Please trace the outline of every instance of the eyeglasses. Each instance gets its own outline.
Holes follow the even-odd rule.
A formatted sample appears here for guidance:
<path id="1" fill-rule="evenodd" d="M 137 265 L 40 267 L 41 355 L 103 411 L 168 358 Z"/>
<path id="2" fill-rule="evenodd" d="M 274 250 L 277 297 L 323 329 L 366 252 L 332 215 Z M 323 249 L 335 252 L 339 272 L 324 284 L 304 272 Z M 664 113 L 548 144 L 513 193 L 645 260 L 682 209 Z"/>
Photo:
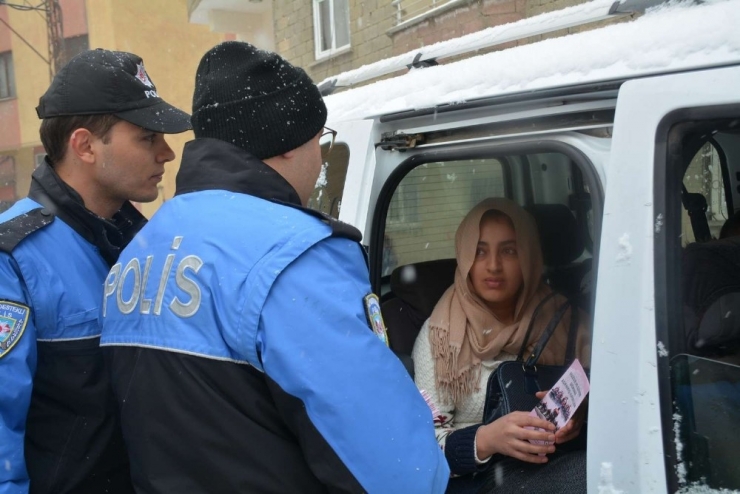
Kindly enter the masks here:
<path id="1" fill-rule="evenodd" d="M 324 147 L 322 144 L 322 154 L 326 155 L 332 150 L 336 137 L 337 133 L 338 132 L 334 130 L 324 126 L 324 130 L 320 138 L 320 143 L 327 136 L 331 136 L 330 139 L 328 148 L 324 152 Z"/>

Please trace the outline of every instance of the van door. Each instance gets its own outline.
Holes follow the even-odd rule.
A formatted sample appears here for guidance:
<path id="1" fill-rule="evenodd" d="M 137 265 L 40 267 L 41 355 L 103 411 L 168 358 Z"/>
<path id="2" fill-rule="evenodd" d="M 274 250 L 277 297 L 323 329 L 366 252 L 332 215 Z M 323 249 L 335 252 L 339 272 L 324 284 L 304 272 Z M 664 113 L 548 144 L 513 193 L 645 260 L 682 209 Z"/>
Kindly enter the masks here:
<path id="1" fill-rule="evenodd" d="M 733 400 L 740 400 L 740 368 L 731 363 L 739 336 L 727 333 L 730 343 L 701 355 L 692 350 L 687 342 L 684 319 L 686 280 L 682 279 L 682 180 L 696 150 L 715 135 L 721 135 L 729 148 L 737 144 L 740 121 L 740 65 L 631 81 L 621 85 L 616 110 L 611 156 L 606 171 L 607 180 L 594 320 L 588 438 L 588 492 L 678 492 L 700 483 L 714 489 L 738 489 L 736 474 L 721 469 L 726 460 L 726 438 L 740 440 L 737 422 L 725 420 L 740 408 Z M 717 412 L 698 427 L 699 412 L 711 407 Z M 737 163 L 731 177 L 740 179 Z M 701 469 L 696 464 L 708 458 Z M 699 390 L 698 377 L 705 389 Z"/>
<path id="2" fill-rule="evenodd" d="M 321 143 L 324 166 L 313 194 L 309 201 L 309 207 L 331 215 L 358 228 L 363 234 L 363 243 L 367 246 L 366 220 L 375 169 L 375 161 L 373 127 L 373 120 L 360 120 L 335 123 L 327 122 L 327 125 L 337 132 L 333 146 L 329 152 L 329 137 L 322 139 Z"/>

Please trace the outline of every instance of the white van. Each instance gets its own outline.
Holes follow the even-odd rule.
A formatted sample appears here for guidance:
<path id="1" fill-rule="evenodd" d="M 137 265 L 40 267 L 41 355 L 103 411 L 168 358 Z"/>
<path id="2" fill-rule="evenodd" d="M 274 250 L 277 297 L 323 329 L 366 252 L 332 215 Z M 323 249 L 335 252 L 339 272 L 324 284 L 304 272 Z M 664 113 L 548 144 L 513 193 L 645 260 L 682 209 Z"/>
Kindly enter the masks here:
<path id="1" fill-rule="evenodd" d="M 592 318 L 593 342 L 588 430 L 588 492 L 638 493 L 740 491 L 740 317 L 738 257 L 731 240 L 716 240 L 725 221 L 740 209 L 740 0 L 714 0 L 703 3 L 673 2 L 648 10 L 634 20 L 437 65 L 445 57 L 620 14 L 626 3 L 601 0 L 494 28 L 343 74 L 321 85 L 336 89 L 410 65 L 417 67 L 400 76 L 328 95 L 329 126 L 339 133 L 311 205 L 360 228 L 369 252 L 372 287 L 381 294 L 392 348 L 403 357 L 442 290 L 451 284 L 454 267 L 454 231 L 465 213 L 483 197 L 506 195 L 526 207 L 538 219 L 550 285 L 576 299 Z M 398 319 L 398 303 L 413 309 Z"/>

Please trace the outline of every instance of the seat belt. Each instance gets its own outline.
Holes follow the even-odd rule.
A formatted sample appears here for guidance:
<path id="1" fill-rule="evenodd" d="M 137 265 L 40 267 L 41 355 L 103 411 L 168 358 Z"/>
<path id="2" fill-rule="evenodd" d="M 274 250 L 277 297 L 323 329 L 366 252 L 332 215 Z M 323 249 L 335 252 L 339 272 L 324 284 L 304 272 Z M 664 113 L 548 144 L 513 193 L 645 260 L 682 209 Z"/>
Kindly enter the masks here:
<path id="1" fill-rule="evenodd" d="M 682 204 L 688 213 L 690 218 L 695 239 L 698 242 L 704 242 L 712 239 L 706 214 L 708 208 L 706 199 L 701 193 L 689 193 L 684 185 L 682 185 Z"/>

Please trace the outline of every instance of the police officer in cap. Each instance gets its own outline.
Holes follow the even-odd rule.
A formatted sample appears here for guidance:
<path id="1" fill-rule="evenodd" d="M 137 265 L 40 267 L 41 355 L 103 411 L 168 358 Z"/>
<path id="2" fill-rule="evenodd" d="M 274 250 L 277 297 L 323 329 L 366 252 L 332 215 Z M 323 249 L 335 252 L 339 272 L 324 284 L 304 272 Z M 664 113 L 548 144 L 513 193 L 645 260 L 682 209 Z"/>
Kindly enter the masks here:
<path id="1" fill-rule="evenodd" d="M 206 53 L 197 69 L 192 120 L 196 139 L 186 144 L 174 198 L 166 203 L 124 251 L 106 279 L 102 344 L 110 352 L 115 392 L 121 409 L 123 433 L 129 452 L 135 489 L 147 493 L 286 492 L 444 492 L 449 475 L 446 460 L 435 439 L 431 412 L 404 368 L 382 340 L 377 298 L 372 297 L 358 230 L 305 208 L 322 169 L 321 143 L 327 111 L 319 91 L 305 72 L 275 55 L 242 42 L 225 42 Z M 369 321 L 375 321 L 379 334 L 372 332 Z"/>
<path id="2" fill-rule="evenodd" d="M 0 392 L 0 492 L 65 493 L 133 492 L 108 372 L 99 347 L 100 329 L 98 318 L 103 297 L 103 281 L 122 250 L 146 221 L 129 201 L 148 202 L 156 199 L 165 164 L 176 157 L 162 135 L 190 129 L 189 116 L 161 100 L 138 55 L 95 49 L 78 55 L 59 71 L 36 110 L 42 120 L 40 136 L 48 157 L 34 172 L 29 194 L 0 216 L 0 372 L 4 377 Z"/>

